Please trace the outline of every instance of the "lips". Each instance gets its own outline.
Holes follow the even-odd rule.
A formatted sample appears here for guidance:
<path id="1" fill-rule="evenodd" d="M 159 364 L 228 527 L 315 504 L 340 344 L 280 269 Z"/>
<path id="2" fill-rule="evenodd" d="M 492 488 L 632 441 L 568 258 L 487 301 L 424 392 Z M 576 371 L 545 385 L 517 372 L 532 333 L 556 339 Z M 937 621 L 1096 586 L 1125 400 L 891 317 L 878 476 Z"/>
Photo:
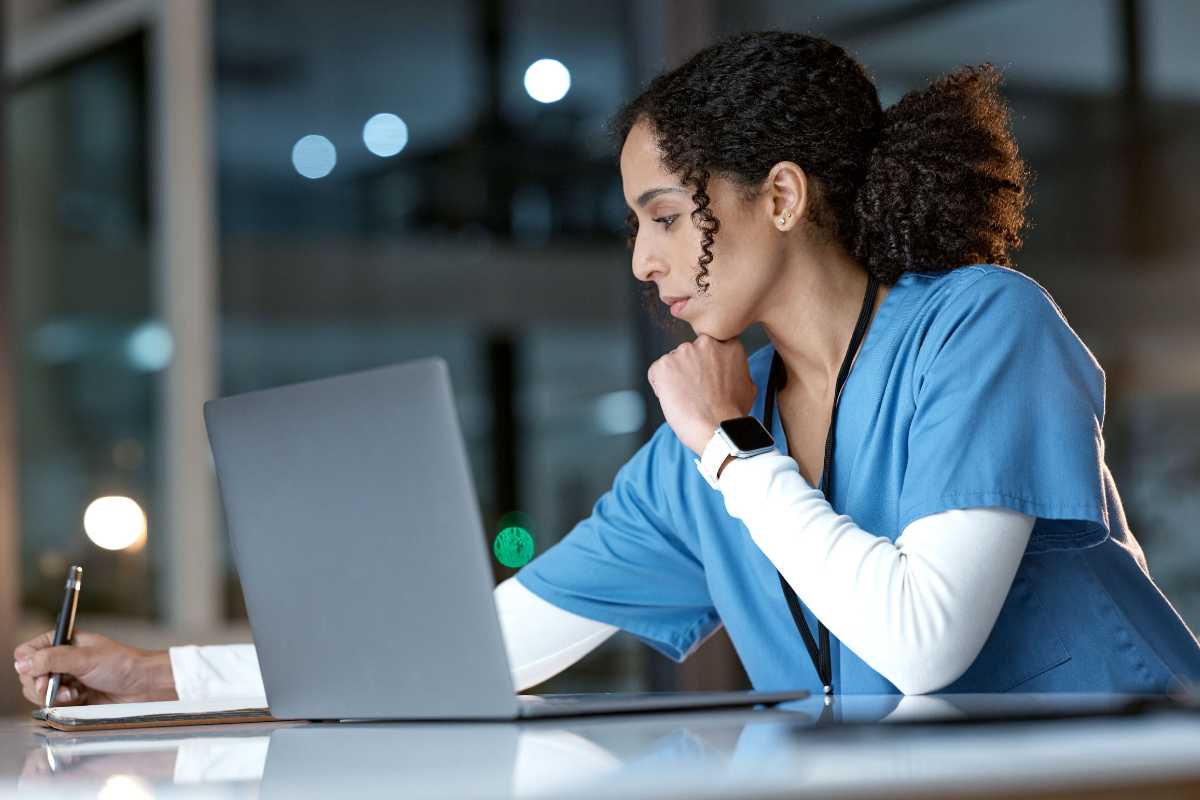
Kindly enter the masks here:
<path id="1" fill-rule="evenodd" d="M 689 298 L 685 296 L 679 297 L 664 296 L 659 299 L 670 307 L 670 312 L 673 316 L 678 317 L 687 305 Z"/>

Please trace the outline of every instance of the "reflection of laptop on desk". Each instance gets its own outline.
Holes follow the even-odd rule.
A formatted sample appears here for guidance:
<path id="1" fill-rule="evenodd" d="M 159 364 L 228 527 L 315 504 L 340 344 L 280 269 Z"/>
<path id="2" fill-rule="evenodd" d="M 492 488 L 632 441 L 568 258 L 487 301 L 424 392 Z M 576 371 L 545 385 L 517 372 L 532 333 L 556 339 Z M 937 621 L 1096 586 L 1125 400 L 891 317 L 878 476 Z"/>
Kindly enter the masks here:
<path id="1" fill-rule="evenodd" d="M 514 692 L 492 595 L 492 573 L 446 366 L 440 358 L 426 360 L 214 400 L 204 410 L 228 525 L 272 716 L 284 719 L 495 719 L 772 703 L 807 696 L 807 692 L 760 693 L 750 692 L 633 695 L 605 694 L 518 698 Z"/>

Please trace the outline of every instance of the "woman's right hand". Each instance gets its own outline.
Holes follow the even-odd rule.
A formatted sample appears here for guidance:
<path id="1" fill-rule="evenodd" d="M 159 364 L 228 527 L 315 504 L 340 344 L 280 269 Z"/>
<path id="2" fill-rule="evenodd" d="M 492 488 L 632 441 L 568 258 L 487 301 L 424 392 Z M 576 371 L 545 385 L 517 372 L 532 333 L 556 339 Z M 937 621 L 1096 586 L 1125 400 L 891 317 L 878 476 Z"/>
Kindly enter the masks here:
<path id="1" fill-rule="evenodd" d="M 49 631 L 16 647 L 14 651 L 14 666 L 19 676 L 25 698 L 39 707 L 44 706 L 45 694 L 51 672 L 64 675 L 53 704 L 58 705 L 74 705 L 175 700 L 177 696 L 168 652 L 144 650 L 128 646 L 99 635 L 80 631 L 74 635 L 73 645 L 53 646 L 53 632 Z"/>

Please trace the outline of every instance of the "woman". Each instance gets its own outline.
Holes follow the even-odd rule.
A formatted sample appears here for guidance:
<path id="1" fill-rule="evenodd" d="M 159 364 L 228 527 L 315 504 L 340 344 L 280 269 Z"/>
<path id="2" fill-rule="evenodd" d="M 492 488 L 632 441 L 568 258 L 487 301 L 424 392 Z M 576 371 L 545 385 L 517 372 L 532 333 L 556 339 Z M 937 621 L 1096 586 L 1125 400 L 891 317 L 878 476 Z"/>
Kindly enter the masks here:
<path id="1" fill-rule="evenodd" d="M 961 68 L 883 111 L 869 76 L 842 48 L 816 37 L 771 31 L 729 37 L 658 78 L 616 117 L 623 187 L 632 225 L 633 271 L 697 334 L 648 370 L 667 423 L 621 468 L 610 491 L 569 535 L 495 590 L 517 688 L 529 687 L 566 667 L 620 628 L 679 661 L 724 623 L 755 688 L 855 693 L 1054 691 L 1170 691 L 1200 677 L 1200 643 L 1154 584 L 1103 457 L 1104 374 L 1041 285 L 1008 267 L 1008 251 L 1021 243 L 1027 183 L 992 67 Z M 261 690 L 252 647 L 178 648 L 152 654 L 82 633 L 75 648 L 47 648 L 48 635 L 16 648 L 16 665 L 28 697 L 36 703 L 51 670 L 70 674 L 58 701 L 68 703 L 240 694 Z M 758 321 L 772 344 L 747 358 L 736 336 Z"/>

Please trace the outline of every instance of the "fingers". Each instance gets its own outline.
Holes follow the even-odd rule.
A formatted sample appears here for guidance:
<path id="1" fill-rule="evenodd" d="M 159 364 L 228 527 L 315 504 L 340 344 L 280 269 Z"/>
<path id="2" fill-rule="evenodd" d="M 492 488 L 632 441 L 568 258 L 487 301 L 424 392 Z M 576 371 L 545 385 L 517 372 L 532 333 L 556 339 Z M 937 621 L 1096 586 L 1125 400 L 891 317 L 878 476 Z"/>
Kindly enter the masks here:
<path id="1" fill-rule="evenodd" d="M 90 649 L 75 646 L 57 646 L 43 649 L 34 654 L 33 659 L 34 674 L 47 673 L 63 673 L 79 677 L 87 673 L 91 668 L 93 662 Z"/>
<path id="2" fill-rule="evenodd" d="M 91 692 L 75 677 L 84 678 L 96 668 L 96 660 L 104 650 L 103 645 L 109 642 L 105 637 L 78 631 L 69 646 L 53 646 L 53 631 L 48 631 L 14 648 L 14 666 L 20 681 L 23 696 L 30 702 L 40 707 L 44 704 L 46 690 L 51 672 L 63 675 L 57 695 L 53 702 L 57 705 L 73 705 L 86 703 Z"/>
<path id="3" fill-rule="evenodd" d="M 35 652 L 53 646 L 54 631 L 47 631 L 17 646 L 13 653 L 15 663 L 32 657 Z M 105 637 L 84 631 L 75 631 L 71 644 L 79 646 L 94 646 L 109 641 Z"/>
<path id="4" fill-rule="evenodd" d="M 85 694 L 77 682 L 70 680 L 64 680 L 59 689 L 54 700 L 54 705 L 59 706 L 79 705 L 85 703 Z"/>
<path id="5" fill-rule="evenodd" d="M 15 665 L 18 672 L 23 675 L 41 676 L 51 673 L 65 673 L 78 676 L 90 670 L 92 659 L 88 649 L 70 645 L 43 648 L 32 653 L 28 658 L 17 661 Z"/>
<path id="6" fill-rule="evenodd" d="M 112 640 L 98 634 L 77 630 L 74 634 L 71 643 L 76 646 L 91 647 L 113 642 Z"/>
<path id="7" fill-rule="evenodd" d="M 56 705 L 79 705 L 87 702 L 87 693 L 80 683 L 70 678 L 64 678 L 61 682 L 53 702 Z M 50 676 L 41 675 L 34 677 L 22 677 L 22 694 L 28 701 L 36 706 L 41 707 L 45 705 L 45 696 Z"/>
<path id="8" fill-rule="evenodd" d="M 22 687 L 22 694 L 27 701 L 38 707 L 44 706 L 44 691 L 40 698 L 32 682 L 23 682 Z"/>
<path id="9" fill-rule="evenodd" d="M 54 631 L 46 631 L 38 636 L 19 645 L 14 650 L 14 661 L 18 662 L 31 657 L 35 651 L 51 646 L 53 642 Z"/>
<path id="10" fill-rule="evenodd" d="M 21 682 L 23 695 L 25 692 L 30 696 L 36 696 L 38 689 L 37 680 L 37 676 L 22 676 Z M 42 686 L 43 696 L 44 694 L 44 682 Z"/>
<path id="11" fill-rule="evenodd" d="M 24 697 L 30 702 L 36 706 L 41 707 L 45 705 L 44 701 L 48 680 L 48 676 L 30 677 L 22 681 L 22 692 Z"/>

